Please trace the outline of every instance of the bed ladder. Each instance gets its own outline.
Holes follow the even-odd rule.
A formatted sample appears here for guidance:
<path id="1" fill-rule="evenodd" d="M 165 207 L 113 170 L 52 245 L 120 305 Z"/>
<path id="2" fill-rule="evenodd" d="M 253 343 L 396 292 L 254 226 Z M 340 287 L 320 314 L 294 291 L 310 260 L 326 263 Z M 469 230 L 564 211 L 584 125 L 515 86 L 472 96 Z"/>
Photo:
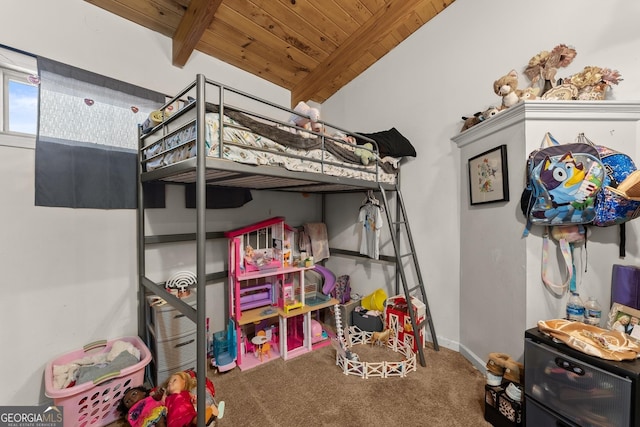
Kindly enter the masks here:
<path id="1" fill-rule="evenodd" d="M 390 206 L 385 189 L 380 185 L 379 187 L 393 244 L 396 261 L 396 293 L 399 292 L 398 278 L 400 280 L 407 303 L 409 304 L 412 296 L 424 303 L 425 307 L 425 318 L 418 323 L 414 310 L 408 310 L 415 342 L 420 344 L 420 330 L 427 322 L 435 351 L 439 351 L 439 347 L 436 334 L 431 315 L 425 288 L 414 244 L 406 213 L 405 207 L 399 187 L 396 183 L 394 190 L 396 195 L 395 220 L 392 216 Z M 405 232 L 410 252 L 401 254 L 400 239 L 403 227 Z M 417 282 L 416 286 L 410 286 L 407 280 L 407 272 L 405 268 L 415 275 Z M 426 366 L 423 347 L 418 345 L 418 355 L 421 366 Z M 405 263 L 405 258 L 410 258 L 410 262 Z"/>

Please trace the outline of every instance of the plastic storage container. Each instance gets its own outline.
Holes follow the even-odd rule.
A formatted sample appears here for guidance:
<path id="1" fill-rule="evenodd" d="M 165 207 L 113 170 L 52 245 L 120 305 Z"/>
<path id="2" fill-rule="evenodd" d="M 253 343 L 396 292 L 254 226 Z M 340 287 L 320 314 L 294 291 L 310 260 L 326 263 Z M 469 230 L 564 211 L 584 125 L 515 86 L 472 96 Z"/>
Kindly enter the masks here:
<path id="1" fill-rule="evenodd" d="M 631 422 L 631 415 L 637 410 L 633 407 L 635 400 L 633 383 L 626 373 L 620 370 L 626 369 L 622 363 L 599 360 L 594 361 L 608 367 L 610 371 L 589 363 L 594 357 L 575 351 L 580 355 L 580 359 L 575 358 L 550 346 L 525 338 L 525 373 L 526 425 L 535 427 L 550 426 L 625 426 L 638 426 Z M 628 369 L 636 370 L 635 362 L 626 365 Z"/>
<path id="2" fill-rule="evenodd" d="M 602 313 L 600 305 L 595 297 L 589 297 L 588 301 L 585 304 L 584 318 L 584 322 L 589 325 L 600 326 L 600 324 Z"/>
<path id="3" fill-rule="evenodd" d="M 123 394 L 129 388 L 142 385 L 144 381 L 145 367 L 151 362 L 151 352 L 138 336 L 133 336 L 110 341 L 103 340 L 88 344 L 79 350 L 62 355 L 48 363 L 45 369 L 45 395 L 53 399 L 54 405 L 63 407 L 63 427 L 102 427 L 118 419 L 121 415 L 117 409 Z M 97 379 L 92 382 L 86 382 L 63 389 L 58 389 L 54 386 L 53 365 L 64 365 L 85 357 L 110 352 L 115 341 L 123 341 L 133 344 L 140 352 L 140 361 L 136 364 Z"/>
<path id="4" fill-rule="evenodd" d="M 567 299 L 566 309 L 567 319 L 569 320 L 583 322 L 585 314 L 585 308 L 584 304 L 582 300 L 577 292 L 572 292 L 568 300 Z"/>

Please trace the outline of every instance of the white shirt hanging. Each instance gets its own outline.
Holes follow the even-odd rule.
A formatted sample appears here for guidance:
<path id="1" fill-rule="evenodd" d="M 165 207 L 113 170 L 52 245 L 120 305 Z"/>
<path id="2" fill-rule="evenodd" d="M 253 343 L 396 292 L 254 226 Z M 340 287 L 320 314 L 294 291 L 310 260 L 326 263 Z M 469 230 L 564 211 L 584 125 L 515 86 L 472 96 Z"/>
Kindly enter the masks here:
<path id="1" fill-rule="evenodd" d="M 380 230 L 383 226 L 383 218 L 381 214 L 381 208 L 373 203 L 366 203 L 360 208 L 358 221 L 362 226 L 360 253 L 374 259 L 379 259 L 379 250 Z"/>

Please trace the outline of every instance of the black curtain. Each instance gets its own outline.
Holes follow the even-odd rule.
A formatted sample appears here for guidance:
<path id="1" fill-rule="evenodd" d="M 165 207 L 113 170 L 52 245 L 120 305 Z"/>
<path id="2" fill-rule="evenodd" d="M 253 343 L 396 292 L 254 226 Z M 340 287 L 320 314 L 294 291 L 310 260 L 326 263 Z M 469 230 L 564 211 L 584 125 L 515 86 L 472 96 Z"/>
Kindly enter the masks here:
<path id="1" fill-rule="evenodd" d="M 51 60 L 39 56 L 38 65 L 40 80 L 39 119 L 35 158 L 35 205 L 40 206 L 109 209 L 135 209 L 137 205 L 137 156 L 138 124 L 144 122 L 150 112 L 161 107 L 167 98 L 162 94 Z M 145 207 L 164 207 L 164 185 L 154 184 L 145 187 Z"/>
<path id="2" fill-rule="evenodd" d="M 240 207 L 252 200 L 252 195 L 250 189 L 225 187 L 217 186 L 206 186 L 206 209 L 223 209 Z M 185 208 L 196 208 L 196 184 L 187 184 L 185 187 Z"/>

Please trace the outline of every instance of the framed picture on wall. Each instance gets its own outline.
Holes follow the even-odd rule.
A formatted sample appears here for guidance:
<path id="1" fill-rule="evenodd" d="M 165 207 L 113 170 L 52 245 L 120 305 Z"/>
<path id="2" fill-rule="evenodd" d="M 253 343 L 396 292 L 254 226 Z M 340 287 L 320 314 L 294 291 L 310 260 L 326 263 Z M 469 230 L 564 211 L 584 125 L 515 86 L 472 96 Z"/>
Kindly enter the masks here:
<path id="1" fill-rule="evenodd" d="M 472 205 L 505 201 L 509 200 L 508 178 L 507 149 L 506 145 L 501 145 L 469 159 L 468 163 L 469 177 L 470 203 Z"/>
<path id="2" fill-rule="evenodd" d="M 636 327 L 640 321 L 640 311 L 630 307 L 617 303 L 613 303 L 607 320 L 607 329 L 623 332 L 635 338 L 640 339 L 640 327 Z"/>

